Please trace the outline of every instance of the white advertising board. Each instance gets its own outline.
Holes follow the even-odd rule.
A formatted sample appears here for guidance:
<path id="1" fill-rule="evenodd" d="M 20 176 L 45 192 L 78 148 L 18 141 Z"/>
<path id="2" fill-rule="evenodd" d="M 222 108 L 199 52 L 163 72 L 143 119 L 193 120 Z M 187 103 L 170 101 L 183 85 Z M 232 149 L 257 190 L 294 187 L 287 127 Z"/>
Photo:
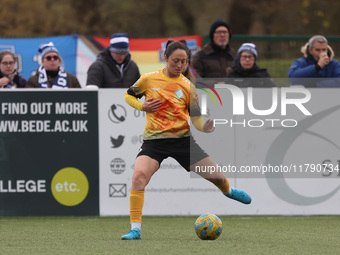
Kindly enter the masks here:
<path id="1" fill-rule="evenodd" d="M 282 119 L 295 119 L 298 123 L 296 127 L 264 126 L 254 128 L 262 122 L 254 121 L 255 117 L 245 111 L 245 116 L 233 116 L 230 94 L 218 91 L 228 110 L 224 114 L 235 122 L 246 123 L 252 118 L 250 125 L 217 125 L 214 134 L 201 134 L 193 129 L 193 134 L 198 142 L 220 166 L 232 166 L 239 172 L 225 171 L 232 186 L 247 191 L 254 201 L 249 205 L 244 205 L 227 198 L 212 184 L 187 172 L 173 159 L 165 160 L 146 188 L 143 215 L 196 215 L 206 212 L 213 212 L 220 215 L 236 214 L 245 215 L 287 215 L 340 214 L 340 177 L 338 169 L 340 160 L 340 140 L 338 124 L 340 117 L 340 89 L 310 89 L 311 95 L 310 99 L 302 105 L 312 114 L 307 116 L 294 104 L 287 106 L 287 114 L 283 116 L 278 104 L 278 110 L 269 116 L 260 118 L 280 119 L 276 123 L 282 123 Z M 99 113 L 100 207 L 100 216 L 129 215 L 129 197 L 135 158 L 142 143 L 142 135 L 145 124 L 145 114 L 129 106 L 124 99 L 125 89 L 101 89 L 98 91 Z M 262 167 L 259 173 L 240 173 L 241 166 L 248 166 L 248 172 L 251 166 Z M 277 166 L 281 165 L 281 169 L 268 173 L 264 167 Z M 222 118 L 217 110 L 210 118 Z M 272 89 L 260 92 L 271 95 Z M 285 126 L 294 123 L 285 121 Z M 247 90 L 242 90 L 247 98 Z M 329 167 L 333 167 L 334 171 L 330 172 Z M 285 172 L 289 168 L 291 173 Z"/>

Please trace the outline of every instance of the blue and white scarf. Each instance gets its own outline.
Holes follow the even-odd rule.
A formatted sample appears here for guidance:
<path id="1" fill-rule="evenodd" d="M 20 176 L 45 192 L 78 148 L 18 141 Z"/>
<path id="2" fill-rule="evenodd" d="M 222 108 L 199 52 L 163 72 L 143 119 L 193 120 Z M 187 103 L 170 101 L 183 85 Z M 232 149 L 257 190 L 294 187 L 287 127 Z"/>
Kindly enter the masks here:
<path id="1" fill-rule="evenodd" d="M 68 87 L 67 77 L 67 73 L 64 68 L 63 66 L 59 66 L 59 71 L 57 76 L 54 80 L 52 87 L 52 89 L 67 89 Z M 41 65 L 38 70 L 38 80 L 39 88 L 49 88 L 48 80 L 45 68 Z"/>

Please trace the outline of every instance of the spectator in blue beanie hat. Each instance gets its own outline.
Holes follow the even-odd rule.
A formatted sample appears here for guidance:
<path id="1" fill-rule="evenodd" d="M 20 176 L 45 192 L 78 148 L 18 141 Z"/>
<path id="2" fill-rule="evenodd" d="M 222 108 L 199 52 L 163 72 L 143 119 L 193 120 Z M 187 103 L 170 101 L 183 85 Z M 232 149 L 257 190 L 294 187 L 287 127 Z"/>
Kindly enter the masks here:
<path id="1" fill-rule="evenodd" d="M 129 40 L 126 34 L 122 33 L 120 34 L 115 34 L 111 37 L 109 50 L 112 52 L 117 53 L 129 53 Z"/>
<path id="2" fill-rule="evenodd" d="M 236 57 L 239 58 L 241 54 L 241 53 L 245 51 L 250 53 L 254 55 L 256 61 L 258 55 L 256 47 L 256 45 L 252 43 L 243 43 L 239 49 L 238 49 Z"/>
<path id="3" fill-rule="evenodd" d="M 63 62 L 58 50 L 52 42 L 44 44 L 40 45 L 38 52 L 41 53 L 41 64 L 38 68 L 35 74 L 28 79 L 26 87 L 29 88 L 48 88 L 57 89 L 78 88 L 82 88 L 76 76 L 71 73 L 67 72 L 64 67 Z"/>
<path id="4" fill-rule="evenodd" d="M 96 60 L 89 68 L 87 74 L 87 85 L 95 85 L 101 88 L 128 88 L 132 85 L 139 79 L 140 75 L 139 69 L 137 65 L 131 58 L 129 46 L 129 39 L 126 33 L 116 33 L 111 37 L 110 41 L 110 45 L 99 53 Z"/>
<path id="5" fill-rule="evenodd" d="M 258 53 L 255 44 L 251 43 L 243 43 L 237 52 L 236 57 L 232 66 L 227 69 L 227 77 L 230 78 L 239 78 L 234 80 L 228 78 L 228 83 L 230 83 L 239 87 L 274 87 L 275 85 L 272 80 L 271 77 L 265 68 L 261 68 L 255 63 L 258 57 Z M 261 79 L 241 79 L 243 78 L 263 78 Z"/>

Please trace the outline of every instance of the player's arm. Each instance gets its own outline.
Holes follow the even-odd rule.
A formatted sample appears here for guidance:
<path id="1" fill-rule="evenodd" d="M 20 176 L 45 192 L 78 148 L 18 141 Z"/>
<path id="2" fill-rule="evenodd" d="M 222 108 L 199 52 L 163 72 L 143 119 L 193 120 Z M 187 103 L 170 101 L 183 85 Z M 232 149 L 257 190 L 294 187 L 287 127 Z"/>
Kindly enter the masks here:
<path id="1" fill-rule="evenodd" d="M 191 84 L 190 91 L 190 101 L 188 107 L 188 109 L 190 116 L 191 121 L 197 130 L 207 133 L 213 132 L 215 128 L 213 120 L 209 119 L 206 122 L 201 114 L 201 111 L 199 105 L 198 97 L 197 93 L 196 88 L 193 84 Z"/>
<path id="2" fill-rule="evenodd" d="M 138 100 L 135 96 L 129 94 L 128 91 L 125 93 L 125 97 L 124 97 L 126 102 L 131 106 L 141 111 L 143 111 L 143 103 Z"/>
<path id="3" fill-rule="evenodd" d="M 213 120 L 209 119 L 206 122 L 202 116 L 190 116 L 191 120 L 196 129 L 202 132 L 208 133 L 213 132 L 215 128 L 214 125 Z"/>
<path id="4" fill-rule="evenodd" d="M 131 106 L 138 110 L 143 111 L 143 103 L 139 101 L 145 94 L 145 90 L 143 88 L 143 79 L 142 77 L 136 81 L 135 84 L 130 87 L 125 94 L 124 99 L 125 97 L 125 101 Z"/>
<path id="5" fill-rule="evenodd" d="M 197 96 L 194 96 L 191 101 L 190 107 L 189 108 L 190 118 L 192 123 L 195 127 L 198 130 L 202 132 L 209 133 L 214 131 L 214 129 L 215 129 L 213 120 L 209 119 L 206 122 L 204 119 L 202 115 L 201 114 Z"/>
<path id="6" fill-rule="evenodd" d="M 162 104 L 160 100 L 155 100 L 152 98 L 150 98 L 146 99 L 144 103 L 140 102 L 135 96 L 131 95 L 127 92 L 125 94 L 125 101 L 131 106 L 141 111 L 152 112 L 158 111 Z"/>

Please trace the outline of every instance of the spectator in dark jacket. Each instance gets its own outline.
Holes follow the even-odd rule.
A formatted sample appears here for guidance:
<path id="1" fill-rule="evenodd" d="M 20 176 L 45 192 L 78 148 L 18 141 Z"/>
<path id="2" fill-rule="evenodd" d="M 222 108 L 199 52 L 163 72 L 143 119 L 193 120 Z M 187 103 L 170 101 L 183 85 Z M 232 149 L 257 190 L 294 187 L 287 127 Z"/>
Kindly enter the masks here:
<path id="1" fill-rule="evenodd" d="M 26 81 L 22 76 L 18 74 L 17 70 L 15 69 L 16 63 L 16 59 L 15 55 L 12 51 L 8 50 L 4 50 L 0 52 L 0 88 L 24 88 L 26 85 Z"/>
<path id="2" fill-rule="evenodd" d="M 334 58 L 334 53 L 332 49 L 328 44 L 327 39 L 323 36 L 319 35 L 315 35 L 301 48 L 301 52 L 302 52 L 304 56 L 294 61 L 288 71 L 288 75 L 290 79 L 292 85 L 302 85 L 306 87 L 340 87 L 340 64 L 338 60 Z"/>
<path id="3" fill-rule="evenodd" d="M 97 57 L 96 61 L 89 67 L 87 74 L 87 85 L 95 85 L 101 88 L 128 88 L 132 85 L 139 79 L 140 75 L 139 69 L 136 63 L 131 59 L 131 55 L 129 53 L 129 40 L 127 34 L 123 33 L 119 33 L 113 35 L 110 41 L 110 46 L 101 51 Z"/>
<path id="4" fill-rule="evenodd" d="M 225 78 L 227 73 L 227 68 L 231 66 L 235 57 L 235 52 L 230 48 L 229 44 L 232 34 L 231 28 L 226 22 L 221 19 L 217 19 L 211 26 L 209 35 L 210 39 L 210 42 L 204 46 L 202 50 L 201 50 L 192 57 L 192 64 L 196 71 L 198 76 L 204 78 Z"/>
<path id="5" fill-rule="evenodd" d="M 228 68 L 227 73 L 227 78 L 242 78 L 240 79 L 228 79 L 228 83 L 233 82 L 235 86 L 242 87 L 273 87 L 275 86 L 269 74 L 265 68 L 260 68 L 256 63 L 258 56 L 256 45 L 252 43 L 243 43 L 237 53 L 236 58 L 234 62 L 232 67 Z M 243 79 L 245 78 L 263 78 L 261 79 Z"/>

